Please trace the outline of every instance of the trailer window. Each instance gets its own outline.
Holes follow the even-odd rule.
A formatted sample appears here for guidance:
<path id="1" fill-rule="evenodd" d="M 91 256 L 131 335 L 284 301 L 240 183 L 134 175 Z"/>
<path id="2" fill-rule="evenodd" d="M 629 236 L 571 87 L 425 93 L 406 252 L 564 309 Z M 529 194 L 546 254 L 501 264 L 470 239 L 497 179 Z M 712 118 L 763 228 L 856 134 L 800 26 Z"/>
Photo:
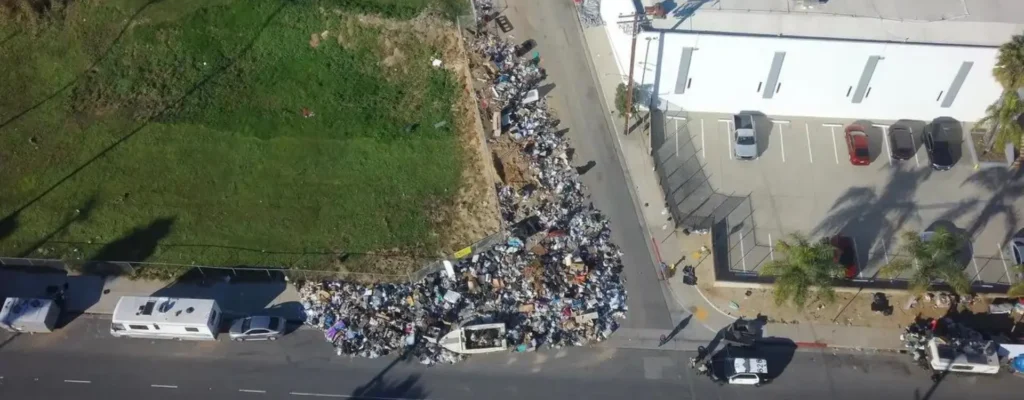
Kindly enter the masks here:
<path id="1" fill-rule="evenodd" d="M 149 330 L 148 326 L 142 325 L 129 325 L 129 328 L 133 330 Z"/>
<path id="2" fill-rule="evenodd" d="M 965 365 L 952 365 L 949 369 L 956 371 L 971 371 L 974 369 L 973 366 Z"/>
<path id="3" fill-rule="evenodd" d="M 198 332 L 200 331 L 196 328 L 191 327 L 187 327 L 186 326 L 185 331 L 190 332 Z"/>

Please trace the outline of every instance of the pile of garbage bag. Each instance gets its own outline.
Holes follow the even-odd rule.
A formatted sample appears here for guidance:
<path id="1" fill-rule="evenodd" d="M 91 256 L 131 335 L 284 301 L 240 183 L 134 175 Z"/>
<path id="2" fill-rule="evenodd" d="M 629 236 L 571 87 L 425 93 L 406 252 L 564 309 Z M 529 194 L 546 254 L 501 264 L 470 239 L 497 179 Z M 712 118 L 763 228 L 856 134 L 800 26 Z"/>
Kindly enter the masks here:
<path id="1" fill-rule="evenodd" d="M 545 99 L 537 94 L 537 85 L 546 77 L 538 59 L 516 54 L 518 46 L 489 32 L 479 32 L 471 46 L 491 62 L 492 80 L 487 107 L 502 111 L 502 133 L 507 133 L 521 149 L 530 166 L 531 183 L 518 188 L 497 184 L 499 203 L 507 230 L 501 243 L 454 261 L 445 261 L 443 269 L 413 283 L 369 285 L 335 281 L 298 283 L 308 325 L 320 328 L 339 354 L 374 358 L 396 352 L 428 364 L 457 362 L 467 355 L 493 351 L 521 351 L 583 345 L 604 340 L 617 329 L 619 319 L 625 318 L 627 293 L 622 280 L 621 251 L 611 242 L 608 220 L 589 203 L 576 170 L 571 166 L 567 139 L 556 133 L 558 122 L 548 111 Z"/>

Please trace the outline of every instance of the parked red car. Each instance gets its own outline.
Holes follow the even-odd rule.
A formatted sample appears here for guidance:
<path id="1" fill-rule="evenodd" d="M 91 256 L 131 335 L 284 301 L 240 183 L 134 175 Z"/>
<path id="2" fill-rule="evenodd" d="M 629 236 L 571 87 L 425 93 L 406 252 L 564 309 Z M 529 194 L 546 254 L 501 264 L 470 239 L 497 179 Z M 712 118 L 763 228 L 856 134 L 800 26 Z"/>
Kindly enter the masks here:
<path id="1" fill-rule="evenodd" d="M 828 237 L 827 241 L 835 248 L 834 257 L 835 263 L 845 266 L 845 275 L 847 279 L 851 279 L 856 278 L 859 272 L 856 256 L 856 251 L 853 240 L 849 237 L 838 235 Z"/>
<path id="2" fill-rule="evenodd" d="M 869 141 L 864 129 L 861 125 L 853 124 L 846 127 L 845 132 L 846 141 L 848 146 L 849 156 L 851 164 L 858 166 L 865 166 L 870 164 L 869 145 Z"/>

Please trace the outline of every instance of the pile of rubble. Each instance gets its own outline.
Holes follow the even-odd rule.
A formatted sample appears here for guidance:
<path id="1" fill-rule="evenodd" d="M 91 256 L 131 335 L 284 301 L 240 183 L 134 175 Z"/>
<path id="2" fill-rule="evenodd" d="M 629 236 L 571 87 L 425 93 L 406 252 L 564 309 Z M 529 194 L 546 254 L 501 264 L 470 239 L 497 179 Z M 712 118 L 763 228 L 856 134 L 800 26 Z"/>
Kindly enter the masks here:
<path id="1" fill-rule="evenodd" d="M 299 285 L 308 324 L 322 329 L 339 354 L 374 357 L 401 352 L 426 364 L 455 362 L 468 354 L 505 350 L 520 351 L 583 345 L 605 339 L 618 327 L 617 319 L 625 318 L 627 294 L 620 276 L 622 269 L 619 249 L 611 243 L 608 221 L 588 201 L 576 170 L 571 166 L 568 143 L 557 131 L 558 120 L 552 116 L 536 87 L 546 77 L 537 57 L 525 57 L 528 50 L 482 30 L 471 45 L 491 63 L 491 87 L 482 92 L 491 96 L 483 101 L 489 111 L 500 115 L 499 134 L 508 134 L 529 161 L 532 183 L 518 187 L 497 185 L 501 213 L 509 228 L 502 243 L 446 265 L 444 269 L 414 283 L 365 285 L 345 282 L 306 282 Z"/>

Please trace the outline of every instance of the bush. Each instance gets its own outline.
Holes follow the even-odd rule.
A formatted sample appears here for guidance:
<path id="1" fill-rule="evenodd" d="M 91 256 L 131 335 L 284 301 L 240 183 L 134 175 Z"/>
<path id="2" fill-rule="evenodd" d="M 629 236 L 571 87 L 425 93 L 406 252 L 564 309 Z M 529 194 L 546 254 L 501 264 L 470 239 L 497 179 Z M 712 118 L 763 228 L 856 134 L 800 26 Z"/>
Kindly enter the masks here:
<path id="1" fill-rule="evenodd" d="M 626 103 L 627 85 L 624 83 L 620 83 L 617 87 L 614 101 L 615 103 L 616 111 L 622 116 L 626 115 L 627 104 Z M 629 114 L 635 113 L 637 111 L 636 102 L 640 95 L 638 88 L 634 84 L 632 99 L 633 103 Z"/>

